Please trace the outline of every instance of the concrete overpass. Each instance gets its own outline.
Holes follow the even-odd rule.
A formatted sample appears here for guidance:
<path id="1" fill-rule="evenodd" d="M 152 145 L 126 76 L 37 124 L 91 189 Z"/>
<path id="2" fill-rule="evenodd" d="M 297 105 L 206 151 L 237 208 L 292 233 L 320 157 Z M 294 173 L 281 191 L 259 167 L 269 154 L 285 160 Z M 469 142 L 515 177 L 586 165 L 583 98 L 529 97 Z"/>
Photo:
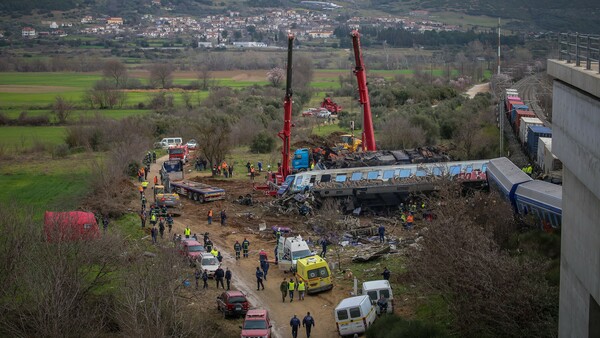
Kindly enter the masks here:
<path id="1" fill-rule="evenodd" d="M 564 167 L 562 208 L 563 214 L 561 249 L 559 338 L 600 337 L 600 87 L 600 75 L 598 69 L 598 54 L 599 38 L 564 34 L 561 37 L 561 51 L 559 60 L 548 60 L 548 74 L 554 77 L 553 92 L 553 152 L 562 160 Z"/>

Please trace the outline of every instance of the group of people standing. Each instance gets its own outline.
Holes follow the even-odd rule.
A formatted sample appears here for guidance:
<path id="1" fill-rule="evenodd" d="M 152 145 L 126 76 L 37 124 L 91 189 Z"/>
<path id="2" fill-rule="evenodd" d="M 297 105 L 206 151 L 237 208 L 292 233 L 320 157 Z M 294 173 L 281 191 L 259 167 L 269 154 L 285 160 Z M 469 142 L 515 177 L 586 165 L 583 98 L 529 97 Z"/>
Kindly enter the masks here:
<path id="1" fill-rule="evenodd" d="M 220 222 L 222 226 L 226 226 L 227 214 L 224 208 L 220 212 Z M 212 208 L 211 207 L 207 213 L 207 224 L 210 225 L 212 224 L 214 213 Z"/>

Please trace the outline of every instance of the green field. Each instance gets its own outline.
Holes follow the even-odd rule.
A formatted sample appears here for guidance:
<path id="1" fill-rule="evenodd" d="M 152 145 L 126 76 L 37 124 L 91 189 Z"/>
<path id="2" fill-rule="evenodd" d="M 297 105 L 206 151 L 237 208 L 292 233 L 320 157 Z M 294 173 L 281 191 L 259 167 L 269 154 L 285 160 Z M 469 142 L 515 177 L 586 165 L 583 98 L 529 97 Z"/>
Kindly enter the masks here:
<path id="1" fill-rule="evenodd" d="M 64 143 L 65 131 L 66 127 L 54 126 L 28 127 L 13 126 L 9 127 L 0 127 L 0 147 L 4 150 L 23 150 L 29 148 L 35 144 L 33 143 L 40 142 L 46 146 L 50 146 Z"/>
<path id="2" fill-rule="evenodd" d="M 86 182 L 90 171 L 89 160 L 92 155 L 86 154 L 79 154 L 60 161 L 40 160 L 29 160 L 25 162 L 2 161 L 0 168 L 0 184 L 3 188 L 0 192 L 0 204 L 7 205 L 13 204 L 19 207 L 27 206 L 33 209 L 34 220 L 42 220 L 44 210 L 66 210 L 75 208 L 80 204 L 80 199 L 88 190 Z"/>

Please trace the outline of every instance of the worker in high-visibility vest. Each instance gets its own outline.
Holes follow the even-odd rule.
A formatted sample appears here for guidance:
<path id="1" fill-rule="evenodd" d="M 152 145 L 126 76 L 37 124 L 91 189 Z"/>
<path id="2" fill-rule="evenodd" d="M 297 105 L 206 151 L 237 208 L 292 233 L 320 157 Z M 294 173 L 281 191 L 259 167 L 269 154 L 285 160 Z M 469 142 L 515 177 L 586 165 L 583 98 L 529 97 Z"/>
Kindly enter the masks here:
<path id="1" fill-rule="evenodd" d="M 187 226 L 184 230 L 185 239 L 186 238 L 190 238 L 191 234 L 191 229 L 188 227 Z"/>
<path id="2" fill-rule="evenodd" d="M 144 191 L 146 189 L 149 183 L 148 181 L 143 181 L 141 184 L 141 185 Z"/>
<path id="3" fill-rule="evenodd" d="M 299 295 L 298 299 L 300 300 L 304 300 L 305 288 L 305 284 L 303 280 L 299 280 L 297 286 L 298 292 L 299 290 Z"/>
<path id="4" fill-rule="evenodd" d="M 211 252 L 210 253 L 215 257 L 217 257 L 219 252 L 217 252 L 219 251 L 215 249 L 217 248 L 212 248 Z"/>
<path id="5" fill-rule="evenodd" d="M 290 298 L 290 302 L 294 302 L 293 301 L 294 290 L 296 289 L 296 285 L 293 279 L 290 279 L 289 283 L 288 284 L 288 289 Z"/>
<path id="6" fill-rule="evenodd" d="M 414 217 L 412 213 L 410 213 L 407 217 L 406 223 L 407 225 L 407 229 L 411 229 L 413 225 L 414 219 Z"/>

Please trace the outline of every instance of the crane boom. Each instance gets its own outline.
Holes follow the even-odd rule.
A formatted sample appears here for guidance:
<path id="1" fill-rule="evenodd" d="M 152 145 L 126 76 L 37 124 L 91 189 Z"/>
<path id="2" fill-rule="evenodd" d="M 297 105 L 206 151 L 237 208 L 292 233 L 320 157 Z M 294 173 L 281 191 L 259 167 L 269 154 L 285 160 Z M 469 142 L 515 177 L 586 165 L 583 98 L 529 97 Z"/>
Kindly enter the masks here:
<path id="1" fill-rule="evenodd" d="M 282 161 L 278 171 L 283 181 L 290 173 L 290 144 L 292 121 L 291 123 L 292 115 L 292 73 L 292 55 L 294 36 L 293 34 L 288 34 L 288 45 L 287 68 L 286 89 L 284 101 L 284 123 L 283 130 L 278 133 L 278 137 L 282 139 L 283 143 L 282 150 Z"/>
<path id="2" fill-rule="evenodd" d="M 372 117 L 367 84 L 366 73 L 360 47 L 360 35 L 357 29 L 351 33 L 353 44 L 356 66 L 353 72 L 356 76 L 358 84 L 359 100 L 363 107 L 363 125 L 362 142 L 364 151 L 376 151 L 376 146 L 372 121 Z"/>

